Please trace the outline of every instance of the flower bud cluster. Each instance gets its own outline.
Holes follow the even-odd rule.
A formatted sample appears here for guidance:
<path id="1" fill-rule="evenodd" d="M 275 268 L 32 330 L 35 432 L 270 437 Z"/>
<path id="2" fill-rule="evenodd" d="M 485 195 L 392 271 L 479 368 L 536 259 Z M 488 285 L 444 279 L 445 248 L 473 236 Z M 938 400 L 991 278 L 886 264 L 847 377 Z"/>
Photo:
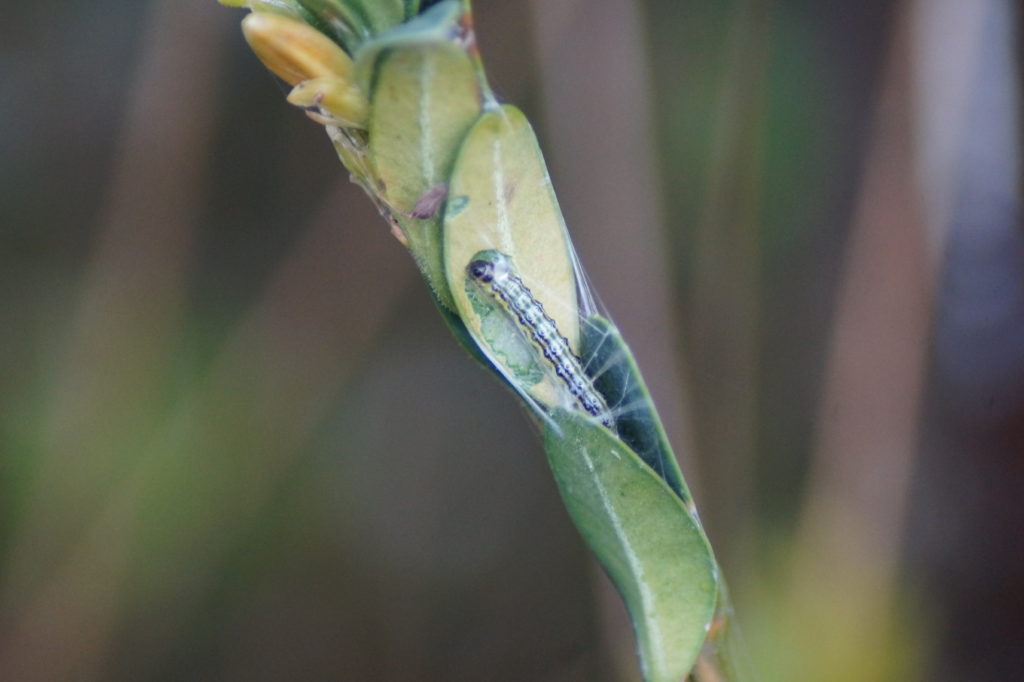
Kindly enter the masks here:
<path id="1" fill-rule="evenodd" d="M 287 98 L 289 102 L 305 110 L 312 119 L 322 124 L 348 128 L 365 128 L 368 115 L 368 100 L 355 81 L 352 58 L 331 39 L 305 22 L 280 14 L 265 12 L 252 12 L 242 22 L 243 33 L 252 50 L 268 69 L 294 87 Z"/>

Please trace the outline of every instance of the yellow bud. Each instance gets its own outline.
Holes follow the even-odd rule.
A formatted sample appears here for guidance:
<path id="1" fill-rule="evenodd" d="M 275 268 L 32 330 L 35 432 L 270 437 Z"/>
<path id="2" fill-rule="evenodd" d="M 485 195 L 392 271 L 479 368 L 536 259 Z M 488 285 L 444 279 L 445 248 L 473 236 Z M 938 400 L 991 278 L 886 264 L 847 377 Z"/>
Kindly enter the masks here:
<path id="1" fill-rule="evenodd" d="M 341 48 L 324 35 L 306 23 L 273 13 L 258 12 L 247 15 L 242 22 L 243 33 L 252 50 L 267 68 L 291 85 L 313 78 L 328 76 L 350 78 L 353 71 L 352 60 Z"/>
<path id="2" fill-rule="evenodd" d="M 296 85 L 286 98 L 291 104 L 306 109 L 316 121 L 329 125 L 336 125 L 347 127 L 365 128 L 368 114 L 368 102 L 360 89 L 348 79 L 335 76 L 325 76 L 304 81 Z"/>

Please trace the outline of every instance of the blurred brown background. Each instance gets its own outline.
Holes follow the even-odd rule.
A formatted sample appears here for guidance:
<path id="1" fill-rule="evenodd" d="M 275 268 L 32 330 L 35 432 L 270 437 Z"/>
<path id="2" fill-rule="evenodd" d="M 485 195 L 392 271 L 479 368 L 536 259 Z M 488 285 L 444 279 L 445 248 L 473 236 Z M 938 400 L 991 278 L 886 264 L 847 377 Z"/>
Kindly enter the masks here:
<path id="1" fill-rule="evenodd" d="M 512 397 L 453 344 L 406 254 L 333 156 L 322 130 L 283 103 L 283 91 L 248 52 L 237 28 L 242 15 L 208 0 L 7 3 L 0 36 L 0 674 L 2 680 L 635 680 L 637 672 L 622 607 L 569 524 L 532 429 Z M 731 588 L 758 680 L 1024 680 L 1024 545 L 1021 541 L 1024 429 L 1024 237 L 1021 230 L 1019 12 L 1010 0 L 825 3 L 808 0 L 572 0 L 521 2 L 477 1 L 478 37 L 496 93 L 523 108 L 538 129 L 567 220 L 595 290 L 632 344 L 667 424 Z"/>

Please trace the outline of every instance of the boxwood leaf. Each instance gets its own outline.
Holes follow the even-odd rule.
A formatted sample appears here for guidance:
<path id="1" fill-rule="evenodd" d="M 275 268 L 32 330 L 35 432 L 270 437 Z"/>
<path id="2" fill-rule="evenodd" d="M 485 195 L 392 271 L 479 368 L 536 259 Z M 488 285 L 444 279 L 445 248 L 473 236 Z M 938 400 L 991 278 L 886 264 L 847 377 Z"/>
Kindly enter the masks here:
<path id="1" fill-rule="evenodd" d="M 375 172 L 378 193 L 390 207 L 408 242 L 408 247 L 438 299 L 450 310 L 456 309 L 443 270 L 441 229 L 444 198 L 454 162 L 462 141 L 480 114 L 481 102 L 473 66 L 467 54 L 458 46 L 448 42 L 432 43 L 427 42 L 392 48 L 380 61 L 374 89 L 371 97 L 368 127 L 370 161 Z M 433 197 L 437 201 L 435 206 L 423 206 Z"/>
<path id="2" fill-rule="evenodd" d="M 605 398 L 615 417 L 616 430 L 620 438 L 635 451 L 644 462 L 668 484 L 684 503 L 692 508 L 692 500 L 656 410 L 631 352 L 615 326 L 604 317 L 593 315 L 584 322 L 581 343 L 581 356 L 585 365 L 595 374 L 594 386 Z"/>
<path id="3" fill-rule="evenodd" d="M 715 561 L 699 522 L 672 489 L 639 456 L 607 430 L 580 412 L 554 409 L 544 427 L 545 449 L 562 498 L 583 538 L 604 567 L 626 603 L 636 636 L 646 682 L 679 682 L 693 667 L 713 618 L 718 596 L 718 575 Z"/>

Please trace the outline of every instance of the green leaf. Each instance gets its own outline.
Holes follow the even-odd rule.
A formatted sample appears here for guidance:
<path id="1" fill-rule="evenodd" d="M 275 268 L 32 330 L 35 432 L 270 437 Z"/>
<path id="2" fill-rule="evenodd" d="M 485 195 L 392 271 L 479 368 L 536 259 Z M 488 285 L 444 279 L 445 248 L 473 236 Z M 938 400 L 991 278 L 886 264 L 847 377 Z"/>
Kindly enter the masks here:
<path id="1" fill-rule="evenodd" d="M 685 483 L 657 412 L 632 354 L 616 327 L 606 318 L 595 315 L 585 320 L 581 342 L 581 356 L 584 366 L 595 371 L 594 386 L 605 398 L 615 415 L 616 430 L 620 438 L 635 451 L 644 462 L 667 483 L 686 505 L 692 506 L 692 499 Z"/>
<path id="2" fill-rule="evenodd" d="M 304 6 L 304 0 L 219 0 L 221 4 L 234 7 L 246 7 L 255 13 L 267 13 L 276 14 L 299 20 L 309 24 L 326 35 L 338 41 L 330 26 L 317 15 Z M 340 42 L 341 46 L 346 47 L 345 42 Z"/>
<path id="3" fill-rule="evenodd" d="M 364 42 L 372 37 L 371 29 L 367 24 L 367 20 L 350 3 L 343 0 L 296 0 L 308 14 L 314 18 L 316 26 L 345 48 L 351 56 Z"/>
<path id="4" fill-rule="evenodd" d="M 491 368 L 491 363 L 481 352 L 477 344 L 469 334 L 461 320 L 454 312 L 445 308 L 436 297 L 433 297 L 434 302 L 437 309 L 455 337 L 460 346 L 475 360 L 483 366 L 487 368 Z M 507 381 L 499 375 L 499 379 L 507 385 Z"/>
<path id="5" fill-rule="evenodd" d="M 402 23 L 406 17 L 406 0 L 343 0 L 344 4 L 365 18 L 366 24 L 373 36 L 379 35 Z"/>
<path id="6" fill-rule="evenodd" d="M 481 116 L 463 141 L 449 184 L 444 223 L 444 259 L 447 279 L 456 309 L 468 329 L 498 369 L 518 389 L 523 390 L 544 405 L 562 405 L 565 394 L 552 372 L 544 372 L 542 381 L 525 384 L 521 369 L 502 362 L 503 357 L 520 357 L 516 345 L 528 344 L 518 332 L 498 335 L 485 328 L 486 308 L 468 296 L 466 267 L 478 252 L 494 248 L 509 257 L 519 276 L 555 322 L 574 350 L 579 348 L 579 318 L 574 269 L 566 230 L 535 135 L 523 114 L 512 106 L 502 106 Z"/>
<path id="7" fill-rule="evenodd" d="M 604 567 L 626 602 L 637 639 L 646 682 L 679 682 L 693 667 L 713 618 L 718 595 L 717 567 L 701 526 L 673 490 L 632 451 L 607 430 L 580 413 L 554 409 L 544 427 L 545 449 L 563 500 L 583 538 Z"/>
<path id="8" fill-rule="evenodd" d="M 428 9 L 422 14 L 369 41 L 361 47 L 356 55 L 357 69 L 357 83 L 367 92 L 371 91 L 378 61 L 388 50 L 420 46 L 432 46 L 445 43 L 455 45 L 455 39 L 461 32 L 459 21 L 462 15 L 462 9 L 458 3 L 453 0 L 446 0 Z"/>
<path id="9" fill-rule="evenodd" d="M 327 34 L 335 38 L 351 53 L 358 49 L 362 44 L 378 35 L 386 32 L 406 19 L 406 0 L 296 0 L 319 22 L 317 27 L 324 27 Z"/>
<path id="10" fill-rule="evenodd" d="M 369 157 L 376 174 L 378 193 L 391 208 L 408 241 L 409 248 L 436 296 L 450 310 L 456 310 L 444 273 L 441 229 L 443 203 L 439 203 L 431 216 L 409 217 L 428 193 L 444 191 L 462 140 L 480 114 L 481 103 L 472 63 L 464 51 L 450 42 L 416 44 L 394 48 L 380 61 L 378 74 L 370 102 L 369 133 Z"/>
<path id="11" fill-rule="evenodd" d="M 266 12 L 280 14 L 298 19 L 302 18 L 302 8 L 298 6 L 298 0 L 219 0 L 220 4 L 231 7 L 247 8 L 254 12 Z"/>

